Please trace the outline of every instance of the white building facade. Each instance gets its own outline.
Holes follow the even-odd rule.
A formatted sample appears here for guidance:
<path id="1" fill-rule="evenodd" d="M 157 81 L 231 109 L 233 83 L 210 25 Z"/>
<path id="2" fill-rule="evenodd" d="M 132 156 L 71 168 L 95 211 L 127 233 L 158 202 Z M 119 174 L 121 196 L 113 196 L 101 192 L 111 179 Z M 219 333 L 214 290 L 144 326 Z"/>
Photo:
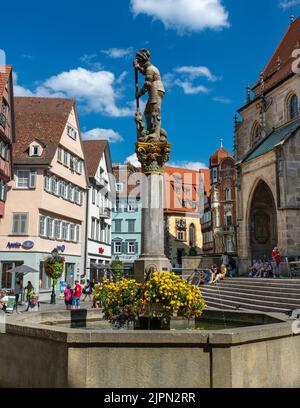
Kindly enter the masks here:
<path id="1" fill-rule="evenodd" d="M 112 165 L 108 141 L 94 140 L 90 141 L 84 141 L 83 144 L 85 154 L 87 169 L 89 177 L 89 186 L 87 202 L 86 223 L 87 229 L 86 233 L 87 237 L 87 242 L 85 258 L 86 272 L 86 278 L 94 281 L 98 281 L 100 277 L 101 266 L 110 265 L 111 259 L 111 195 L 112 191 L 111 184 Z"/>

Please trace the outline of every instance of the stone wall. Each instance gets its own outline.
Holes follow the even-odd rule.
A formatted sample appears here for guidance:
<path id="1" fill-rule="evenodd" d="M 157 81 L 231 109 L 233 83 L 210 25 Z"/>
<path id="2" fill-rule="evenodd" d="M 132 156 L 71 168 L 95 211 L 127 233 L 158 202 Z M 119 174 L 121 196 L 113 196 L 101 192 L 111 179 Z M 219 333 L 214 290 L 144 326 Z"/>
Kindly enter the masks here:
<path id="1" fill-rule="evenodd" d="M 39 313 L 31 316 L 11 318 L 7 327 L 7 334 L 0 334 L 0 387 L 34 387 L 125 388 L 133 387 L 142 388 L 162 388 L 166 387 L 179 388 L 238 388 L 300 387 L 300 336 L 293 334 L 291 323 L 286 321 L 285 315 L 276 315 L 256 313 L 206 311 L 204 318 L 218 318 L 265 325 L 219 331 L 186 331 L 138 332 L 105 330 L 96 332 L 45 325 L 45 321 L 67 321 L 74 318 L 74 313 L 67 312 L 49 313 Z M 89 318 L 100 317 L 99 311 L 87 312 Z"/>

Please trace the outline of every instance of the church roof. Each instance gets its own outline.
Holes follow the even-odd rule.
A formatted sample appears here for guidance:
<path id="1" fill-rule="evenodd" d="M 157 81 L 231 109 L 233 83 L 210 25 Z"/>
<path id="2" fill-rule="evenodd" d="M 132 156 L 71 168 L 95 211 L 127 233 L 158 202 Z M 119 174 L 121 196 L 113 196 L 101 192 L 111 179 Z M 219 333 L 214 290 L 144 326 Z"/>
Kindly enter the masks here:
<path id="1" fill-rule="evenodd" d="M 231 157 L 233 156 L 222 146 L 210 157 L 210 167 L 218 166 L 224 158 Z"/>
<path id="2" fill-rule="evenodd" d="M 241 161 L 244 162 L 248 162 L 267 153 L 272 151 L 278 144 L 285 141 L 296 131 L 300 128 L 300 119 L 289 123 L 273 131 L 258 145 Z"/>
<path id="3" fill-rule="evenodd" d="M 291 23 L 282 39 L 262 73 L 264 80 L 264 91 L 266 91 L 278 83 L 279 83 L 288 77 L 293 74 L 292 67 L 292 63 L 296 60 L 292 56 L 294 50 L 300 48 L 300 16 L 295 21 Z M 260 85 L 260 78 L 253 87 L 254 93 Z"/>

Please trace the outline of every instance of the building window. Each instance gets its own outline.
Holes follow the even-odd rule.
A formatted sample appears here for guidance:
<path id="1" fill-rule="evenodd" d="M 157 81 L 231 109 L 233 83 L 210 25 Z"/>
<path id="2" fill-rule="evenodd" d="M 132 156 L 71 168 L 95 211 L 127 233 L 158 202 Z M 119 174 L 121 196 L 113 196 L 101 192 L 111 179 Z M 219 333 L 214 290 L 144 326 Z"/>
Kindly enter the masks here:
<path id="1" fill-rule="evenodd" d="M 0 182 L 0 201 L 5 202 L 6 202 L 7 196 L 7 186 L 1 179 Z"/>
<path id="2" fill-rule="evenodd" d="M 76 238 L 75 240 L 76 236 L 75 238 L 76 232 L 76 226 L 74 224 L 70 224 L 70 241 L 75 242 Z"/>
<path id="3" fill-rule="evenodd" d="M 185 231 L 177 231 L 177 240 L 181 241 L 185 241 Z"/>
<path id="4" fill-rule="evenodd" d="M 135 231 L 135 220 L 127 220 L 128 224 L 128 232 L 130 233 L 134 233 Z"/>
<path id="5" fill-rule="evenodd" d="M 43 237 L 46 236 L 45 231 L 45 218 L 47 217 L 43 216 L 40 216 L 39 225 L 39 235 Z"/>
<path id="6" fill-rule="evenodd" d="M 136 204 L 132 202 L 128 202 L 128 207 L 127 205 L 128 212 L 135 212 L 136 209 L 135 205 Z"/>
<path id="7" fill-rule="evenodd" d="M 189 228 L 189 245 L 191 248 L 195 248 L 196 246 L 196 229 L 194 224 L 191 224 Z"/>
<path id="8" fill-rule="evenodd" d="M 217 183 L 218 181 L 218 170 L 217 168 L 213 168 L 211 171 L 211 178 L 212 184 Z"/>
<path id="9" fill-rule="evenodd" d="M 61 147 L 58 147 L 57 152 L 57 161 L 60 163 L 62 163 L 62 158 L 63 152 Z"/>
<path id="10" fill-rule="evenodd" d="M 114 254 L 121 254 L 122 250 L 122 242 L 120 241 L 114 241 Z"/>
<path id="11" fill-rule="evenodd" d="M 38 145 L 35 145 L 31 147 L 31 156 L 40 156 L 39 151 L 40 150 Z"/>
<path id="12" fill-rule="evenodd" d="M 51 179 L 51 185 L 50 190 L 53 194 L 58 195 L 58 182 L 56 177 L 54 176 L 52 176 Z"/>
<path id="13" fill-rule="evenodd" d="M 227 212 L 226 212 L 225 216 L 226 226 L 232 226 L 233 223 L 232 218 L 232 213 L 233 212 L 229 211 Z"/>
<path id="14" fill-rule="evenodd" d="M 66 241 L 68 240 L 68 236 L 69 224 L 67 222 L 63 222 L 62 225 L 62 240 Z"/>
<path id="15" fill-rule="evenodd" d="M 114 220 L 115 230 L 116 233 L 118 233 L 122 232 L 122 220 Z"/>
<path id="16" fill-rule="evenodd" d="M 92 187 L 92 204 L 95 205 L 96 201 L 96 192 L 95 188 Z"/>
<path id="17" fill-rule="evenodd" d="M 119 182 L 117 183 L 116 184 L 116 191 L 119 193 L 123 192 L 123 187 L 124 187 L 123 183 Z"/>
<path id="18" fill-rule="evenodd" d="M 19 189 L 35 189 L 36 183 L 36 172 L 30 171 L 17 171 L 16 178 L 16 188 Z"/>
<path id="19" fill-rule="evenodd" d="M 254 146 L 260 139 L 261 135 L 261 131 L 260 126 L 258 122 L 255 122 L 252 129 L 252 137 L 251 135 L 252 142 L 252 146 Z"/>
<path id="20" fill-rule="evenodd" d="M 226 200 L 227 201 L 231 201 L 232 199 L 231 190 L 230 188 L 226 188 L 225 192 Z"/>
<path id="21" fill-rule="evenodd" d="M 69 165 L 69 154 L 68 152 L 64 150 L 64 154 L 63 163 L 67 168 Z"/>
<path id="22" fill-rule="evenodd" d="M 290 115 L 290 119 L 292 120 L 298 117 L 298 99 L 296 95 L 293 95 L 290 99 L 289 109 Z"/>
<path id="23" fill-rule="evenodd" d="M 61 226 L 62 222 L 58 220 L 55 220 L 54 225 L 54 235 L 56 240 L 60 240 L 61 238 Z"/>
<path id="24" fill-rule="evenodd" d="M 68 125 L 67 130 L 67 132 L 68 136 L 75 140 L 76 140 L 77 136 L 77 132 L 72 126 Z"/>
<path id="25" fill-rule="evenodd" d="M 52 237 L 53 239 L 53 228 L 54 220 L 48 217 L 46 219 L 46 233 L 47 237 L 51 239 Z"/>
<path id="26" fill-rule="evenodd" d="M 26 213 L 14 213 L 13 216 L 13 224 L 12 233 L 15 235 L 23 235 L 27 234 L 28 218 L 28 214 Z"/>
<path id="27" fill-rule="evenodd" d="M 128 244 L 128 251 L 127 249 L 128 254 L 133 254 L 137 253 L 135 251 L 136 248 L 135 241 L 129 241 Z"/>

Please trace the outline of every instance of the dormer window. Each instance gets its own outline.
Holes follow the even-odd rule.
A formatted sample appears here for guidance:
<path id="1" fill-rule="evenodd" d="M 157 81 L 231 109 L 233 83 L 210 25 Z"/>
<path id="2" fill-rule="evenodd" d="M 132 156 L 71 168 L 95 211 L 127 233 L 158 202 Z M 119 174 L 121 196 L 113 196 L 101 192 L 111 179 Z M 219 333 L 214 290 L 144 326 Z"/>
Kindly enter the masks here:
<path id="1" fill-rule="evenodd" d="M 30 156 L 40 156 L 40 147 L 38 145 L 34 145 L 30 147 L 32 148 L 31 149 Z"/>
<path id="2" fill-rule="evenodd" d="M 77 136 L 77 132 L 72 126 L 68 125 L 67 130 L 67 132 L 68 136 L 75 140 L 76 140 Z"/>
<path id="3" fill-rule="evenodd" d="M 252 141 L 252 146 L 255 146 L 257 144 L 261 137 L 261 131 L 260 126 L 258 122 L 255 122 L 252 129 L 252 133 L 251 137 Z"/>

